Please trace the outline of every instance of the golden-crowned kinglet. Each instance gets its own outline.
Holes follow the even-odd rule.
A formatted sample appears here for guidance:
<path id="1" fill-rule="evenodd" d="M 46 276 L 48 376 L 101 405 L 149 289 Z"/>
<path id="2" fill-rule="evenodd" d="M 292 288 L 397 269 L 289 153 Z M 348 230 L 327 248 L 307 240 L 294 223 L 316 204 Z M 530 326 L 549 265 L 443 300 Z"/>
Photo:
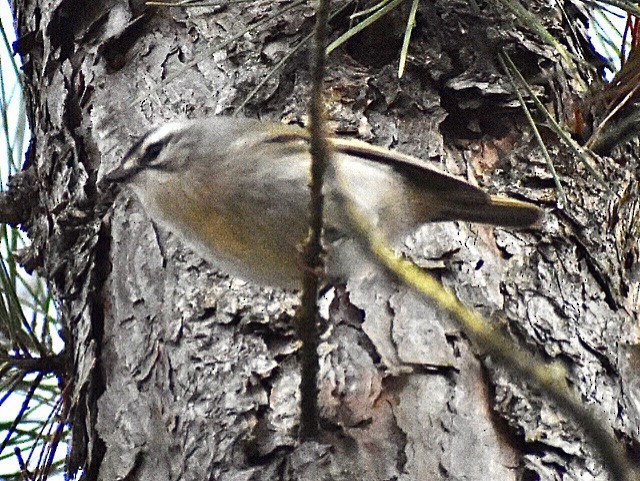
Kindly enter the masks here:
<path id="1" fill-rule="evenodd" d="M 199 120 L 169 123 L 149 132 L 137 141 L 118 167 L 106 175 L 104 180 L 126 184 L 132 188 L 152 218 L 176 233 L 229 274 L 268 285 L 295 289 L 301 284 L 299 246 L 306 236 L 308 229 L 309 134 L 305 129 L 281 124 L 240 118 L 213 117 Z M 459 220 L 513 227 L 530 227 L 540 218 L 541 210 L 531 204 L 498 196 L 490 196 L 471 184 L 439 171 L 417 159 L 356 140 L 330 137 L 334 175 L 340 179 L 342 191 L 392 243 L 396 243 L 421 224 L 434 221 Z M 354 231 L 341 206 L 333 178 L 325 183 L 324 236 L 327 252 L 327 269 L 331 277 L 346 277 L 358 262 L 349 241 Z"/>

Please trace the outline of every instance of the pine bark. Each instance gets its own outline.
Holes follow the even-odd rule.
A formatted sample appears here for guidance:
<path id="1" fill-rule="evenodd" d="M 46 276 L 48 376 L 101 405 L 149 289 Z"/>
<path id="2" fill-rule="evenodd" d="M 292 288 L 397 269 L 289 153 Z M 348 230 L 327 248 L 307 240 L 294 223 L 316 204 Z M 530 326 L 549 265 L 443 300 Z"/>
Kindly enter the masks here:
<path id="1" fill-rule="evenodd" d="M 320 404 L 323 431 L 317 442 L 297 442 L 299 366 L 293 324 L 297 295 L 230 279 L 151 221 L 136 198 L 124 191 L 111 203 L 95 188 L 99 175 L 115 165 L 138 136 L 169 119 L 228 114 L 312 28 L 313 5 L 305 4 L 278 14 L 289 2 L 260 1 L 217 8 L 146 8 L 142 2 L 15 1 L 20 51 L 24 57 L 29 117 L 34 138 L 23 172 L 13 182 L 15 198 L 26 203 L 19 216 L 33 243 L 23 257 L 25 265 L 47 277 L 59 303 L 73 384 L 69 471 L 88 479 L 285 480 L 289 479 L 436 480 L 459 479 L 609 479 L 578 427 L 544 398 L 474 348 L 454 321 L 416 293 L 385 278 L 351 282 L 329 293 L 321 343 Z M 596 160 L 607 186 L 595 182 L 569 149 L 548 130 L 542 129 L 570 201 L 560 210 L 551 176 L 496 54 L 504 48 L 563 122 L 570 118 L 587 72 L 571 71 L 557 53 L 497 4 L 438 0 L 421 3 L 405 76 L 397 78 L 397 61 L 409 5 L 400 8 L 330 56 L 327 77 L 330 125 L 334 130 L 421 157 L 492 191 L 534 201 L 547 210 L 540 229 L 517 231 L 460 223 L 429 224 L 407 240 L 405 255 L 432 271 L 467 304 L 487 316 L 519 346 L 566 365 L 572 385 L 634 453 L 639 441 L 637 324 L 640 275 L 638 257 L 637 151 L 630 146 Z M 244 109 L 247 116 L 290 121 L 304 120 L 309 88 L 307 48 L 300 49 Z M 528 8 L 574 52 L 585 48 L 583 18 L 572 2 L 565 3 L 574 34 L 558 11 L 533 0 Z M 343 31 L 349 23 L 346 12 L 332 21 L 333 31 Z M 230 42 L 232 36 L 270 16 L 274 18 Z"/>

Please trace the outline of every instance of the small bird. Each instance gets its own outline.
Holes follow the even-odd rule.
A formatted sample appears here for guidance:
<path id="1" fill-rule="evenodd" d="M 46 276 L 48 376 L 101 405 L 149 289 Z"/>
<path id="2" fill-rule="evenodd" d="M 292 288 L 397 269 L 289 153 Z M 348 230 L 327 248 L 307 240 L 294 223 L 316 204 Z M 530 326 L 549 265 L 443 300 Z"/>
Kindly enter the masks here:
<path id="1" fill-rule="evenodd" d="M 299 288 L 301 283 L 299 246 L 307 235 L 308 221 L 310 153 L 308 130 L 299 127 L 244 118 L 212 117 L 165 124 L 147 133 L 136 142 L 117 167 L 106 175 L 103 181 L 128 185 L 137 196 L 153 220 L 177 234 L 201 255 L 229 274 L 265 285 L 286 288 Z M 418 159 L 357 140 L 329 136 L 334 176 L 340 179 L 342 192 L 394 246 L 423 223 L 458 220 L 519 228 L 530 227 L 540 220 L 541 210 L 532 204 L 500 196 L 491 196 L 465 181 L 440 171 Z M 332 178 L 325 181 L 324 237 L 328 278 L 346 280 L 360 265 L 354 227 L 338 203 L 343 201 Z"/>

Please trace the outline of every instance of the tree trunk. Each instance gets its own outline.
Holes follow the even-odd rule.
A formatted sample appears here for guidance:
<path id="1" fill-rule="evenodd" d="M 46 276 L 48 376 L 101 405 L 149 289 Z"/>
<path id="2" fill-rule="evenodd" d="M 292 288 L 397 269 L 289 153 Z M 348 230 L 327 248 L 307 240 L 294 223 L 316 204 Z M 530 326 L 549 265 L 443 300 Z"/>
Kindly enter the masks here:
<path id="1" fill-rule="evenodd" d="M 35 199 L 24 225 L 34 243 L 23 259 L 49 280 L 59 302 L 74 379 L 70 472 L 88 479 L 276 480 L 283 479 L 443 480 L 448 479 L 608 479 L 599 460 L 577 426 L 541 395 L 478 352 L 448 315 L 406 287 L 385 280 L 353 281 L 328 293 L 321 347 L 320 402 L 323 432 L 317 442 L 297 443 L 299 376 L 292 319 L 298 296 L 231 279 L 181 244 L 177 238 L 152 223 L 137 199 L 124 190 L 109 207 L 95 187 L 99 174 L 115 166 L 140 134 L 168 120 L 229 113 L 310 31 L 314 4 L 304 4 L 279 14 L 290 2 L 259 1 L 216 8 L 146 8 L 143 2 L 15 1 L 20 41 L 29 87 L 27 96 L 34 139 L 23 177 L 32 181 L 24 198 Z M 597 168 L 608 184 L 599 186 L 567 147 L 548 130 L 542 130 L 570 202 L 558 209 L 553 180 L 496 54 L 504 48 L 562 121 L 570 117 L 585 72 L 570 71 L 560 55 L 496 4 L 438 0 L 420 4 L 405 77 L 397 79 L 397 63 L 409 5 L 402 6 L 331 55 L 327 78 L 331 128 L 426 159 L 489 190 L 529 199 L 547 209 L 540 229 L 517 231 L 454 222 L 426 226 L 407 240 L 406 256 L 437 273 L 465 304 L 479 310 L 520 345 L 567 366 L 570 384 L 628 446 L 635 448 L 639 440 L 637 330 L 639 282 L 637 233 L 637 154 L 629 148 L 622 163 L 599 157 Z M 244 110 L 246 115 L 292 122 L 304 119 L 308 96 L 307 49 L 303 48 L 264 86 Z M 543 2 L 528 2 L 528 9 L 574 53 L 585 47 L 568 31 L 561 14 Z M 585 30 L 573 2 L 564 5 L 578 37 Z M 349 9 L 334 19 L 334 32 L 345 31 Z M 626 203 L 606 191 L 631 197 Z M 233 39 L 251 24 L 256 28 Z"/>

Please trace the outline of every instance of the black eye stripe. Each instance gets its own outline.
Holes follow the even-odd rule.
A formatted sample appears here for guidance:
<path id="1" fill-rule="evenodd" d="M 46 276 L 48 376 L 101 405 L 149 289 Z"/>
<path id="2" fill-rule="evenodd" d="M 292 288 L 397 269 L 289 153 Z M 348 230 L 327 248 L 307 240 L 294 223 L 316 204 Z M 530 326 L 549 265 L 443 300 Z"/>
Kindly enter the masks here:
<path id="1" fill-rule="evenodd" d="M 178 170 L 175 166 L 165 162 L 166 163 L 152 164 L 146 166 L 146 169 L 167 172 L 175 172 Z"/>
<path id="2" fill-rule="evenodd" d="M 143 164 L 144 163 L 148 163 L 156 159 L 160 154 L 165 146 L 166 142 L 157 142 L 152 144 L 151 144 L 146 148 L 143 156 L 141 160 Z"/>

